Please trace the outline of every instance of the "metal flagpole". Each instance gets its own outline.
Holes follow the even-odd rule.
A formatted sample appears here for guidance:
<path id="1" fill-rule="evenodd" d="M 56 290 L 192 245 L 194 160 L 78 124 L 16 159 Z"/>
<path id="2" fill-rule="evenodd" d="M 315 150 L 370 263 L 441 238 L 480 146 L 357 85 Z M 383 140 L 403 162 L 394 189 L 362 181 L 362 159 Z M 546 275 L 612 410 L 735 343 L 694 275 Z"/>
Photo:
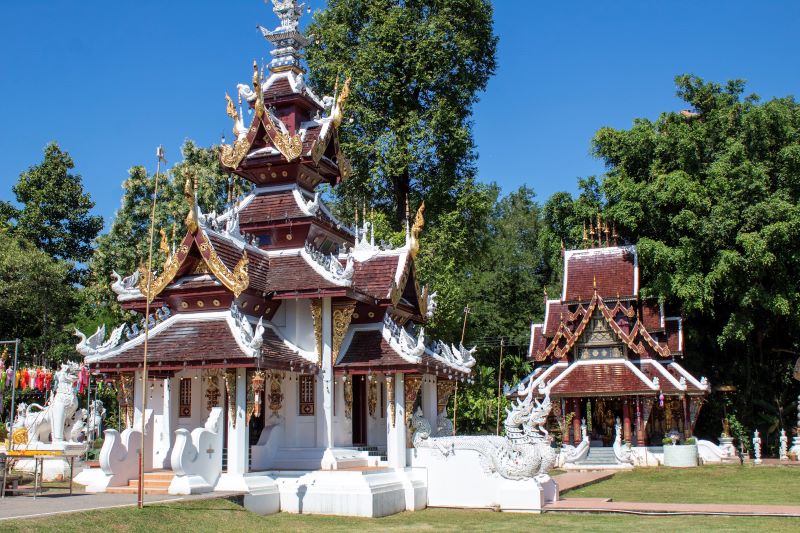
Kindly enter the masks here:
<path id="1" fill-rule="evenodd" d="M 147 273 L 147 289 L 144 328 L 143 361 L 141 388 L 142 399 L 141 418 L 141 437 L 139 459 L 138 497 L 137 502 L 140 509 L 144 507 L 144 496 L 143 485 L 145 446 L 145 441 L 147 394 L 146 388 L 147 382 L 147 363 L 150 304 L 151 300 L 150 296 L 152 279 L 152 264 L 155 218 L 155 210 L 157 201 L 158 183 L 161 161 L 165 162 L 163 146 L 159 145 L 156 151 L 157 159 L 157 168 L 154 180 L 154 186 L 150 225 Z"/>
<path id="2" fill-rule="evenodd" d="M 458 379 L 456 379 L 455 389 L 454 394 L 454 403 L 453 434 L 455 437 L 457 430 L 457 407 L 458 385 Z M 464 318 L 463 322 L 461 338 L 460 343 L 459 350 L 463 348 L 463 346 L 467 321 L 467 317 L 470 312 L 469 304 L 468 303 L 464 310 Z"/>
<path id="3" fill-rule="evenodd" d="M 497 413 L 497 424 L 496 435 L 500 436 L 499 435 L 500 418 L 501 404 L 501 393 L 502 371 L 503 354 L 504 346 L 504 338 L 501 337 L 500 348 L 500 358 L 498 372 L 498 393 L 497 400 L 498 398 Z"/>

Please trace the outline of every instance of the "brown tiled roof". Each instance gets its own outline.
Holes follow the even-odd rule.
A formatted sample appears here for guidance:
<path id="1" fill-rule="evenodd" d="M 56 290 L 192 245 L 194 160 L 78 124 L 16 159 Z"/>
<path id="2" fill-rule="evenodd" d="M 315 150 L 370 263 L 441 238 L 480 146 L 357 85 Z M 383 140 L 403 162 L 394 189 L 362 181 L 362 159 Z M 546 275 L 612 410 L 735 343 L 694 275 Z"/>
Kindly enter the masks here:
<path id="1" fill-rule="evenodd" d="M 547 302 L 547 321 L 543 332 L 546 337 L 552 337 L 557 332 L 562 316 L 566 317 L 569 312 L 568 306 L 558 301 L 552 301 L 553 300 Z"/>
<path id="2" fill-rule="evenodd" d="M 265 101 L 272 98 L 277 98 L 297 94 L 292 90 L 291 85 L 286 77 L 278 77 L 266 90 L 264 94 Z"/>
<path id="3" fill-rule="evenodd" d="M 610 298 L 619 295 L 623 297 L 634 295 L 635 268 L 634 270 L 635 252 L 626 247 L 610 247 L 585 250 L 574 250 L 567 253 L 565 279 L 566 289 L 565 300 L 572 301 L 581 299 L 588 300 L 592 296 L 595 280 L 597 289 L 601 296 Z"/>
<path id="4" fill-rule="evenodd" d="M 311 149 L 313 144 L 316 139 L 318 139 L 321 132 L 321 126 L 315 126 L 315 127 L 307 129 L 305 135 L 303 139 L 303 153 L 308 154 Z"/>
<path id="5" fill-rule="evenodd" d="M 568 369 L 564 378 L 552 387 L 551 394 L 558 395 L 603 394 L 628 394 L 632 393 L 653 394 L 653 390 L 628 368 L 623 362 L 608 364 L 589 364 L 573 365 Z"/>
<path id="6" fill-rule="evenodd" d="M 662 329 L 661 318 L 661 308 L 656 299 L 647 299 L 642 302 L 642 319 L 646 328 L 650 331 L 658 330 Z"/>
<path id="7" fill-rule="evenodd" d="M 679 318 L 674 319 L 670 318 L 665 321 L 665 326 L 666 342 L 668 347 L 672 353 L 682 353 L 683 347 L 680 342 L 680 333 L 681 319 Z"/>
<path id="8" fill-rule="evenodd" d="M 352 340 L 340 362 L 335 366 L 344 368 L 357 367 L 387 367 L 408 366 L 413 365 L 397 354 L 383 338 L 382 330 L 375 330 L 354 332 Z"/>
<path id="9" fill-rule="evenodd" d="M 148 364 L 158 366 L 159 363 L 170 364 L 181 364 L 185 362 L 197 365 L 203 362 L 207 364 L 219 364 L 224 360 L 250 360 L 256 365 L 256 360 L 242 351 L 235 339 L 225 318 L 221 317 L 212 320 L 184 318 L 172 324 L 166 329 L 152 335 L 148 340 Z M 261 350 L 260 366 L 267 368 L 283 368 L 292 365 L 299 368 L 301 364 L 308 364 L 307 360 L 289 348 L 271 328 L 266 327 Z M 125 365 L 141 363 L 143 356 L 143 343 L 141 342 L 126 348 L 123 343 L 122 350 L 110 357 L 96 362 L 103 366 L 112 366 L 118 363 Z"/>
<path id="10" fill-rule="evenodd" d="M 282 220 L 288 218 L 301 218 L 307 216 L 299 207 L 291 190 L 286 191 L 270 192 L 258 195 L 254 198 L 244 207 L 240 213 L 240 224 L 247 224 L 272 221 L 273 220 Z"/>
<path id="11" fill-rule="evenodd" d="M 269 290 L 280 292 L 295 291 L 306 291 L 320 289 L 342 288 L 340 286 L 328 280 L 319 274 L 308 264 L 304 258 L 298 255 L 290 256 L 274 256 L 269 258 L 269 269 L 270 275 Z"/>
<path id="12" fill-rule="evenodd" d="M 377 299 L 385 299 L 389 296 L 401 257 L 398 255 L 391 255 L 389 256 L 377 256 L 365 262 L 356 262 L 354 266 L 353 283 L 354 289 L 369 295 Z"/>
<path id="13" fill-rule="evenodd" d="M 210 362 L 246 357 L 236 342 L 225 319 L 220 318 L 215 320 L 185 319 L 176 322 L 166 329 L 151 335 L 148 341 L 148 363 L 193 361 L 200 359 Z M 103 365 L 111 363 L 137 363 L 142 361 L 144 344 L 140 342 L 132 346 L 123 349 L 111 357 L 97 362 Z"/>
<path id="14" fill-rule="evenodd" d="M 529 357 L 533 358 L 536 354 L 544 350 L 547 344 L 542 329 L 542 325 L 538 324 L 533 326 L 532 331 L 532 335 L 531 352 L 529 353 Z"/>

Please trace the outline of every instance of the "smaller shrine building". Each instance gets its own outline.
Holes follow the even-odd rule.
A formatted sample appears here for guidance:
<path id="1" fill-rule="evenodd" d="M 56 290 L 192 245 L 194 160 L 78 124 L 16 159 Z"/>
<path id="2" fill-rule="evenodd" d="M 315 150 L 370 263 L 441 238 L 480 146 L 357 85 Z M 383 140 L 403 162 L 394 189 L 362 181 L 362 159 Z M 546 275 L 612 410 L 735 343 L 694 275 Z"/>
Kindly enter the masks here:
<path id="1" fill-rule="evenodd" d="M 623 440 L 635 446 L 659 446 L 667 433 L 678 432 L 686 438 L 691 436 L 701 407 L 710 389 L 706 378 L 697 379 L 678 362 L 684 355 L 683 325 L 680 316 L 670 315 L 658 300 L 640 295 L 640 273 L 636 246 L 611 245 L 607 239 L 594 242 L 587 248 L 564 251 L 563 288 L 558 298 L 549 300 L 545 292 L 545 321 L 531 325 L 529 356 L 536 367 L 508 396 L 524 395 L 532 386 L 538 395 L 549 395 L 554 403 L 553 412 L 565 443 L 580 443 L 584 430 L 595 447 L 612 445 L 617 418 L 622 422 Z M 598 225 L 597 236 L 601 235 L 602 226 Z"/>

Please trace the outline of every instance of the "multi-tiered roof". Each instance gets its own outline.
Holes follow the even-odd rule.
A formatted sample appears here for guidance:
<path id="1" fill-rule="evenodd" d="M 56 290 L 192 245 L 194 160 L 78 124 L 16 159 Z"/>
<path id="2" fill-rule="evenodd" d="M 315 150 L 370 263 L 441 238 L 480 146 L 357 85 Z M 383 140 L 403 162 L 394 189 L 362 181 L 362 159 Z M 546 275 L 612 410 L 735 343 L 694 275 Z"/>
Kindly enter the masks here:
<path id="1" fill-rule="evenodd" d="M 642 298 L 640 291 L 638 255 L 635 246 L 617 246 L 601 240 L 587 248 L 565 251 L 562 293 L 558 299 L 545 299 L 545 317 L 542 323 L 532 324 L 529 357 L 536 363 L 536 370 L 519 385 L 525 389 L 532 386 L 556 396 L 581 397 L 594 395 L 705 394 L 710 389 L 705 379 L 697 380 L 675 360 L 684 354 L 682 319 L 677 316 L 669 316 L 655 298 Z"/>
<path id="2" fill-rule="evenodd" d="M 238 84 L 238 105 L 226 94 L 228 115 L 233 119 L 234 143 L 222 146 L 218 159 L 223 170 L 252 182 L 254 190 L 220 216 L 203 214 L 196 202 L 195 184 L 188 177 L 186 187 L 188 232 L 157 274 L 151 275 L 144 269 L 112 284 L 124 308 L 143 313 L 147 300 L 159 311 L 151 316 L 149 359 L 156 369 L 237 365 L 312 370 L 320 364 L 320 350 L 301 349 L 270 322 L 284 300 L 310 300 L 315 329 L 319 329 L 319 299 L 330 296 L 334 308 L 348 309 L 347 334 L 338 347 L 337 368 L 355 372 L 395 368 L 419 369 L 452 374 L 467 373 L 473 362 L 470 351 L 441 344 L 429 348 L 411 325 L 423 323 L 434 308 L 433 296 L 417 282 L 414 261 L 424 220 L 421 205 L 413 225 L 407 222 L 406 245 L 395 250 L 376 247 L 369 222 L 353 227 L 337 219 L 325 205 L 316 189 L 321 184 L 337 185 L 348 178 L 351 168 L 339 146 L 338 132 L 350 86 L 346 79 L 333 97 L 318 98 L 305 83 L 300 61 L 306 40 L 299 29 L 300 10 L 294 1 L 274 1 L 274 10 L 282 22 L 273 32 L 259 27 L 263 35 L 276 46 L 266 74 L 254 62 L 252 84 Z M 141 365 L 143 344 L 142 328 L 135 325 L 116 330 L 108 342 L 98 333 L 77 347 L 96 369 L 110 371 L 134 370 Z"/>

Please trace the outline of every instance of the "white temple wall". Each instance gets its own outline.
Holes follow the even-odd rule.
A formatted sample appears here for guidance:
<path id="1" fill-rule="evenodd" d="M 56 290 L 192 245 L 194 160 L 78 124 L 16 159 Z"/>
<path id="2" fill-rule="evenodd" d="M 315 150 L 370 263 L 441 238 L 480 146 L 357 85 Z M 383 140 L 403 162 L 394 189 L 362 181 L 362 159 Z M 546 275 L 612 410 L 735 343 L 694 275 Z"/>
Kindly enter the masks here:
<path id="1" fill-rule="evenodd" d="M 271 321 L 288 340 L 303 350 L 311 351 L 315 351 L 315 341 L 313 319 L 311 315 L 310 304 L 310 300 L 304 299 L 302 300 L 285 300 L 281 305 Z"/>
<path id="2" fill-rule="evenodd" d="M 173 430 L 182 428 L 190 431 L 196 428 L 203 426 L 208 416 L 209 411 L 206 406 L 203 387 L 202 370 L 196 369 L 189 369 L 176 372 L 173 381 L 170 405 L 175 414 L 176 420 Z M 180 387 L 181 379 L 191 378 L 191 416 L 185 417 L 181 416 L 179 409 L 180 405 Z"/>
<path id="3" fill-rule="evenodd" d="M 369 446 L 385 447 L 387 443 L 386 416 L 386 401 L 385 384 L 383 379 L 376 377 L 377 387 L 377 401 L 374 416 L 369 416 L 369 412 L 367 419 L 368 423 L 367 432 L 367 442 Z"/>
<path id="4" fill-rule="evenodd" d="M 341 376 L 337 376 L 334 382 L 335 386 L 334 415 L 333 419 L 334 433 L 334 446 L 341 447 L 347 447 L 352 446 L 352 418 L 345 417 L 345 408 L 344 393 L 345 385 Z M 349 375 L 346 379 L 353 379 Z"/>
<path id="5" fill-rule="evenodd" d="M 316 438 L 315 434 L 316 420 L 316 416 L 300 416 L 299 411 L 299 373 L 286 373 L 291 378 L 284 380 L 283 386 L 284 398 L 281 414 L 284 418 L 285 429 L 284 434 L 284 447 L 314 447 Z"/>

